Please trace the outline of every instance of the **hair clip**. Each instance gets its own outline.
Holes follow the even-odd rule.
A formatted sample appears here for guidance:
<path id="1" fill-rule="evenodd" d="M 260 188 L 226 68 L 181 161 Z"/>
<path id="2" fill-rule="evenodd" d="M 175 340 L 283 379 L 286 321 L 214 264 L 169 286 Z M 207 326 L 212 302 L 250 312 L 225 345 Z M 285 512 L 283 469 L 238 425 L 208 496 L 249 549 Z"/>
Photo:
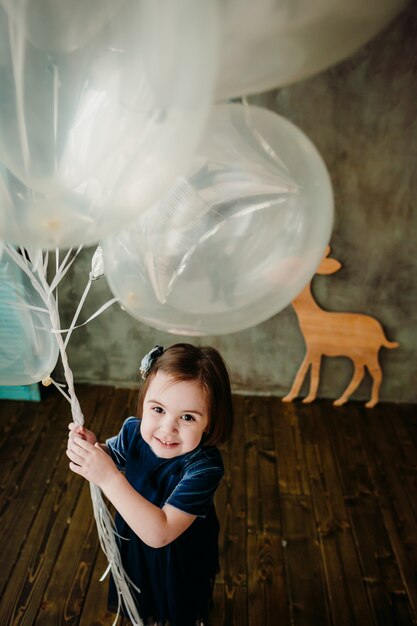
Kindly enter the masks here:
<path id="1" fill-rule="evenodd" d="M 164 352 L 164 348 L 161 346 L 154 346 L 142 359 L 140 365 L 140 371 L 142 379 L 146 379 L 148 374 L 157 358 Z"/>

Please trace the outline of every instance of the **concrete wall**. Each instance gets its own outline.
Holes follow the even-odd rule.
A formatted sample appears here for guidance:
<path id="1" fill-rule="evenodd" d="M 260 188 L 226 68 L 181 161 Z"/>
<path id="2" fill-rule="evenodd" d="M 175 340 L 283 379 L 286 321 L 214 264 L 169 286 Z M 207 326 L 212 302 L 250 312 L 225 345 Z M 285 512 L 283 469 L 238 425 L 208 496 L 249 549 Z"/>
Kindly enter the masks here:
<path id="1" fill-rule="evenodd" d="M 320 304 L 328 310 L 360 312 L 373 315 L 381 321 L 389 338 L 400 342 L 400 348 L 392 350 L 381 349 L 380 357 L 384 373 L 380 399 L 413 402 L 417 400 L 416 352 L 417 344 L 417 223 L 416 212 L 417 120 L 417 4 L 413 4 L 381 34 L 346 61 L 312 78 L 288 87 L 248 98 L 249 102 L 274 110 L 296 123 L 316 144 L 329 168 L 335 191 L 336 217 L 331 253 L 342 262 L 343 268 L 336 275 L 314 278 L 314 291 Z M 289 307 L 270 320 L 248 330 L 226 336 L 208 337 L 198 342 L 212 344 L 220 350 L 229 364 L 235 390 L 283 395 L 288 391 L 304 354 L 304 346 L 293 309 Z M 155 343 L 170 344 L 182 338 L 156 331 L 134 320 L 116 304 L 100 317 L 75 333 L 69 353 L 76 381 L 133 385 L 138 382 L 138 366 L 141 356 Z M 92 250 L 85 250 L 65 284 L 60 295 L 63 323 L 68 324 L 87 280 Z M 350 360 L 338 358 L 325 360 L 319 391 L 320 397 L 335 398 L 344 390 L 352 371 Z M 104 279 L 95 283 L 84 310 L 84 319 L 111 296 Z M 353 396 L 358 399 L 368 398 L 370 385 L 368 378 Z"/>

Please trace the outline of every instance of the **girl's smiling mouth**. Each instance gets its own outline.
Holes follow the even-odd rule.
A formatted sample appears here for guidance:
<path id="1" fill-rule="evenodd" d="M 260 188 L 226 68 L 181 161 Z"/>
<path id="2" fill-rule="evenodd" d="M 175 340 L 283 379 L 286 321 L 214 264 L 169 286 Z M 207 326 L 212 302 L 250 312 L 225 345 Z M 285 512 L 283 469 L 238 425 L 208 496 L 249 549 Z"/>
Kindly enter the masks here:
<path id="1" fill-rule="evenodd" d="M 167 441 L 159 438 L 157 437 L 155 437 L 155 438 L 158 442 L 164 446 L 169 447 L 179 445 L 178 442 Z"/>

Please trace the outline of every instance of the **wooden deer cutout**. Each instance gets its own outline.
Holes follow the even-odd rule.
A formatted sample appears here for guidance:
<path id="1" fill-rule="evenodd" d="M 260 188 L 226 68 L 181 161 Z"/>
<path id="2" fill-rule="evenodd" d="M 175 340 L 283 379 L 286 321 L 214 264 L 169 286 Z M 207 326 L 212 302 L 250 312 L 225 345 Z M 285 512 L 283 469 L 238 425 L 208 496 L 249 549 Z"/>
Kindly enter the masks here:
<path id="1" fill-rule="evenodd" d="M 319 381 L 321 360 L 323 356 L 345 356 L 352 360 L 354 367 L 353 377 L 344 392 L 333 404 L 337 406 L 343 405 L 359 385 L 365 374 L 365 366 L 372 379 L 372 391 L 370 400 L 365 405 L 369 408 L 375 406 L 379 398 L 379 390 L 382 380 L 382 372 L 378 359 L 378 352 L 381 347 L 396 348 L 400 344 L 388 340 L 379 321 L 369 315 L 326 311 L 319 307 L 312 294 L 310 282 L 292 302 L 307 349 L 305 357 L 297 373 L 290 391 L 282 400 L 289 403 L 297 396 L 307 373 L 311 365 L 310 389 L 308 395 L 303 399 L 303 403 L 310 403 L 316 398 Z M 333 274 L 341 268 L 341 263 L 335 259 L 328 257 L 330 250 L 328 246 L 324 257 L 316 273 L 320 275 Z"/>

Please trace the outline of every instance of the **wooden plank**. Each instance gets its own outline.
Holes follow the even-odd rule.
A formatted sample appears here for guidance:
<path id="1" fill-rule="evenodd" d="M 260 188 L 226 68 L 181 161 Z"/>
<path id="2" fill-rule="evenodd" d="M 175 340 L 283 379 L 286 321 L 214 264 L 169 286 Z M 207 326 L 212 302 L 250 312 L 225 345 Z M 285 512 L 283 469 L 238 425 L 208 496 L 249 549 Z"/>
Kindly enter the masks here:
<path id="1" fill-rule="evenodd" d="M 290 619 L 288 607 L 289 601 L 285 580 L 283 550 L 281 537 L 271 533 L 248 535 L 248 626 L 284 624 L 290 624 Z"/>
<path id="2" fill-rule="evenodd" d="M 257 397 L 256 408 L 258 416 L 257 422 L 258 438 L 258 472 L 261 498 L 260 501 L 261 527 L 258 527 L 258 532 L 269 532 L 282 534 L 282 528 L 279 501 L 278 474 L 278 462 L 277 453 L 273 436 L 273 416 L 272 416 L 270 399 Z"/>
<path id="3" fill-rule="evenodd" d="M 246 524 L 248 533 L 255 533 L 261 524 L 259 503 L 261 495 L 259 491 L 258 470 L 257 462 L 258 458 L 258 436 L 256 430 L 256 413 L 250 412 L 248 405 L 248 409 L 245 413 L 244 417 L 245 431 L 245 435 L 244 439 L 245 443 L 246 469 L 246 485 L 247 513 Z"/>
<path id="4" fill-rule="evenodd" d="M 382 406 L 381 408 L 389 421 L 391 432 L 390 443 L 398 442 L 401 452 L 401 456 L 396 453 L 394 461 L 396 470 L 401 478 L 403 484 L 408 497 L 409 502 L 413 512 L 415 523 L 417 523 L 417 439 L 414 441 L 403 417 L 401 407 L 391 407 Z M 415 420 L 416 426 L 416 435 L 417 433 L 417 420 Z"/>
<path id="5" fill-rule="evenodd" d="M 234 585 L 215 583 L 213 598 L 214 606 L 210 615 L 210 623 L 214 626 L 230 626 L 235 624 L 241 626 L 248 626 L 247 615 L 247 608 L 246 604 L 247 596 L 246 587 L 243 585 Z"/>
<path id="6" fill-rule="evenodd" d="M 6 493 L 2 495 L 2 511 L 0 519 L 2 530 L 0 537 L 0 549 L 3 565 L 0 571 L 0 592 L 8 581 L 16 559 L 37 511 L 44 493 L 48 486 L 55 470 L 56 459 L 63 451 L 66 432 L 65 424 L 61 424 L 63 410 L 67 408 L 64 400 L 59 399 L 57 404 L 52 403 L 47 406 L 43 414 L 43 422 L 34 421 L 31 438 L 22 440 L 28 444 L 23 450 L 19 447 L 14 453 L 21 455 L 14 471 L 9 474 L 7 483 L 8 489 Z"/>
<path id="7" fill-rule="evenodd" d="M 107 562 L 104 554 L 100 549 L 97 553 L 97 557 L 95 562 L 93 568 L 88 589 L 82 609 L 78 624 L 81 626 L 111 626 L 116 616 L 107 610 L 108 582 L 108 578 L 101 582 L 99 581 L 107 567 Z"/>
<path id="8" fill-rule="evenodd" d="M 316 531 L 311 501 L 309 497 L 281 495 L 281 502 L 283 519 L 284 537 L 283 543 L 287 582 L 289 590 L 291 618 L 293 626 L 304 626 L 316 624 L 323 626 L 331 624 L 326 594 L 323 568 Z"/>
<path id="9" fill-rule="evenodd" d="M 21 426 L 22 420 L 25 421 L 25 418 L 30 419 L 32 414 L 39 409 L 39 404 L 36 403 L 12 400 L 0 400 L 0 451 L 7 440 L 7 436 Z"/>
<path id="10" fill-rule="evenodd" d="M 331 420 L 333 411 L 328 402 L 308 407 L 299 408 L 300 425 L 309 476 L 314 513 L 326 582 L 327 592 L 333 622 L 339 626 L 355 624 L 374 624 L 373 616 L 361 577 L 360 565 L 357 556 L 343 496 L 341 484 L 337 473 L 336 462 L 333 456 L 327 431 L 324 426 L 324 416 L 328 415 Z"/>
<path id="11" fill-rule="evenodd" d="M 385 407 L 381 406 L 365 416 L 359 423 L 362 436 L 362 446 L 367 457 L 371 475 L 376 487 L 380 511 L 389 539 L 386 551 L 379 555 L 379 561 L 384 583 L 392 603 L 392 610 L 396 623 L 411 624 L 416 623 L 417 609 L 417 573 L 415 565 L 417 561 L 417 546 L 416 519 L 413 494 L 410 495 L 410 484 L 404 471 L 404 458 L 402 449 L 392 423 L 397 421 L 390 408 L 388 415 Z M 398 621 L 400 617 L 397 611 L 401 612 L 401 622 Z"/>
<path id="12" fill-rule="evenodd" d="M 228 453 L 225 457 L 225 475 L 216 498 L 216 504 L 220 501 L 221 505 L 218 511 L 220 526 L 219 549 L 221 570 L 217 579 L 219 583 L 225 583 L 229 586 L 246 584 L 246 477 L 244 435 L 244 426 L 243 422 L 247 404 L 246 399 L 242 396 L 238 396 L 234 398 L 235 422 L 234 434 L 228 446 Z"/>
<path id="13" fill-rule="evenodd" d="M 375 617 L 376 622 L 382 626 L 392 626 L 396 624 L 393 614 L 393 603 L 386 586 L 387 570 L 392 568 L 393 563 L 390 557 L 392 550 L 388 534 L 382 519 L 380 505 L 375 487 L 369 467 L 369 462 L 363 452 L 363 441 L 360 435 L 360 421 L 364 418 L 357 412 L 353 413 L 349 408 L 342 407 L 337 412 L 337 419 L 327 421 L 332 438 L 332 442 L 337 452 L 339 469 L 348 503 L 351 522 L 357 548 L 360 557 L 362 576 Z"/>
<path id="14" fill-rule="evenodd" d="M 44 587 L 47 582 L 53 562 L 54 555 L 58 552 L 66 526 L 66 519 L 71 515 L 74 499 L 78 496 L 74 479 L 67 480 L 61 489 L 50 488 L 42 501 L 43 509 L 37 514 L 32 523 L 19 557 L 3 593 L 3 602 L 0 608 L 0 623 L 6 623 L 33 624 L 40 604 Z"/>
<path id="15" fill-rule="evenodd" d="M 48 626 L 50 624 L 78 624 L 80 612 L 89 583 L 93 564 L 99 549 L 96 527 L 93 515 L 91 513 L 91 505 L 90 492 L 87 484 L 84 484 L 74 512 L 69 520 L 68 529 L 48 583 L 40 604 L 40 610 L 36 617 L 36 624 Z"/>
<path id="16" fill-rule="evenodd" d="M 16 413 L 5 423 L 0 441 L 0 468 L 1 476 L 0 501 L 4 502 L 9 498 L 8 491 L 11 487 L 14 491 L 17 477 L 21 478 L 28 469 L 28 461 L 31 451 L 45 424 L 50 419 L 52 412 L 56 410 L 56 401 L 42 403 L 26 403 L 26 408 L 22 406 L 23 402 L 6 403 L 9 407 L 14 406 Z"/>
<path id="17" fill-rule="evenodd" d="M 279 505 L 279 490 L 277 486 L 277 456 L 272 436 L 272 423 L 269 403 L 260 397 L 253 397 L 249 403 L 249 409 L 245 415 L 246 465 L 247 471 L 247 528 L 249 533 L 272 531 L 270 532 L 282 533 Z"/>
<path id="18" fill-rule="evenodd" d="M 400 404 L 396 406 L 396 411 L 401 417 L 407 428 L 409 434 L 415 445 L 417 445 L 417 414 L 415 405 L 405 404 Z"/>
<path id="19" fill-rule="evenodd" d="M 278 471 L 279 493 L 287 495 L 309 495 L 309 486 L 297 415 L 297 404 L 288 404 L 282 403 L 280 399 L 271 398 L 271 408 L 273 416 L 273 432 L 278 459 Z"/>
<path id="20" fill-rule="evenodd" d="M 350 609 L 344 581 L 343 569 L 339 559 L 336 522 L 333 513 L 323 470 L 319 444 L 311 444 L 305 443 L 305 450 L 307 465 L 309 473 L 312 500 L 318 535 L 318 540 L 322 558 L 331 613 L 338 626 L 350 626 Z"/>

